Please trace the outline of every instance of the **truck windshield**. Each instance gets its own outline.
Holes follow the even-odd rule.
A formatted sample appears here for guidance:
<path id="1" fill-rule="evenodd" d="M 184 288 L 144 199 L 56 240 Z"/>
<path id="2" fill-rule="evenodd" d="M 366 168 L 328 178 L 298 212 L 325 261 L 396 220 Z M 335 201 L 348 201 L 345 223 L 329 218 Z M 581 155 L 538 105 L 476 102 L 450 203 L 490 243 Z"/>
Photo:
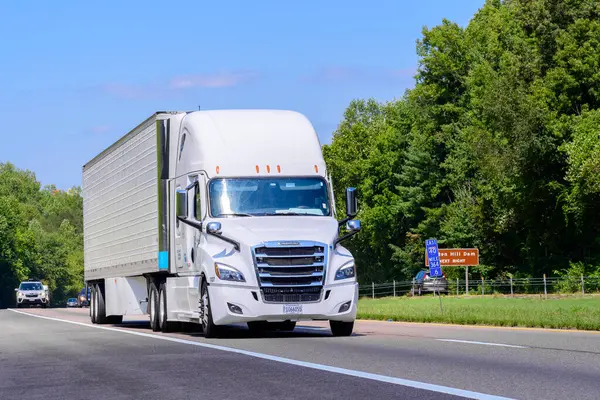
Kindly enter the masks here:
<path id="1" fill-rule="evenodd" d="M 242 216 L 300 215 L 330 216 L 330 208 L 326 181 L 321 178 L 224 178 L 212 180 L 209 185 L 211 213 L 213 217 Z"/>

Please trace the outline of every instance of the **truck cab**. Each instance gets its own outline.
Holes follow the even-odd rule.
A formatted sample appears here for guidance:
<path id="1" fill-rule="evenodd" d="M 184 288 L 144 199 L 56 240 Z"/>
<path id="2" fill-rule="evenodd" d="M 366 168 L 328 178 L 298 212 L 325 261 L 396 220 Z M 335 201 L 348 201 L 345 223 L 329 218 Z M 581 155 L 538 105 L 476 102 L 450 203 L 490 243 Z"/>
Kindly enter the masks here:
<path id="1" fill-rule="evenodd" d="M 95 286 L 108 315 L 121 315 L 143 311 L 148 313 L 153 330 L 169 330 L 173 322 L 196 322 L 202 325 L 207 336 L 217 336 L 222 325 L 245 323 L 252 329 L 270 326 L 292 329 L 298 320 L 329 320 L 334 336 L 351 335 L 356 314 L 358 287 L 354 257 L 341 243 L 360 230 L 360 221 L 352 219 L 357 215 L 357 196 L 353 187 L 346 190 L 346 214 L 337 220 L 333 192 L 317 135 L 309 120 L 300 113 L 282 110 L 219 110 L 169 114 L 156 119 L 157 167 L 157 218 L 158 222 L 156 270 L 139 276 L 126 274 L 92 285 L 92 309 L 94 309 Z M 84 211 L 86 191 L 84 178 Z"/>

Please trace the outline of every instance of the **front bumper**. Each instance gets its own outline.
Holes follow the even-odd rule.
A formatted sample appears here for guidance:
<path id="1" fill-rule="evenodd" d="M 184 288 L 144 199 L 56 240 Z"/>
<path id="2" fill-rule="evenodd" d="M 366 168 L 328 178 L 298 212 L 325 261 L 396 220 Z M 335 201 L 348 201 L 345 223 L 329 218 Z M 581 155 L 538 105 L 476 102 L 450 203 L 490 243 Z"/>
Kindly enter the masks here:
<path id="1" fill-rule="evenodd" d="M 324 287 L 321 301 L 310 303 L 289 303 L 293 304 L 302 304 L 302 314 L 284 314 L 284 303 L 265 303 L 258 288 L 211 284 L 209 290 L 213 321 L 217 325 L 223 325 L 255 321 L 280 321 L 289 320 L 293 321 L 314 320 L 332 320 L 350 322 L 356 319 L 358 295 L 358 283 L 350 281 L 350 283 L 334 285 Z M 238 306 L 242 310 L 242 314 L 233 313 L 227 304 L 228 303 Z M 347 311 L 339 313 L 340 306 L 351 300 L 351 306 Z M 324 294 L 329 290 L 329 297 L 324 301 Z M 253 297 L 252 292 L 257 293 L 258 301 Z"/>
<path id="2" fill-rule="evenodd" d="M 29 305 L 33 305 L 38 304 L 42 305 L 47 304 L 47 299 L 45 298 L 31 298 L 23 297 L 17 299 L 17 303 L 20 305 L 26 304 Z"/>

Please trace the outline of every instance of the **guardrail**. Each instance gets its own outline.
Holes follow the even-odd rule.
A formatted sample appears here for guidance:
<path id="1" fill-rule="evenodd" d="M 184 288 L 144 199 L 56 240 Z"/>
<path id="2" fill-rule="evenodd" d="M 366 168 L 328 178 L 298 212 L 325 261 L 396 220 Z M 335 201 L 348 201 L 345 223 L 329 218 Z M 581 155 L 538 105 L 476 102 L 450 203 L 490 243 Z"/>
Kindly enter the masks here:
<path id="1" fill-rule="evenodd" d="M 555 294 L 595 293 L 600 292 L 600 277 L 553 277 L 509 279 L 471 279 L 467 281 L 458 279 L 454 280 L 447 279 L 447 295 L 484 295 L 501 294 L 505 295 L 536 294 L 542 295 Z M 418 285 L 414 281 L 395 281 L 383 283 L 360 284 L 359 296 L 375 298 L 382 297 L 412 295 L 418 295 Z"/>

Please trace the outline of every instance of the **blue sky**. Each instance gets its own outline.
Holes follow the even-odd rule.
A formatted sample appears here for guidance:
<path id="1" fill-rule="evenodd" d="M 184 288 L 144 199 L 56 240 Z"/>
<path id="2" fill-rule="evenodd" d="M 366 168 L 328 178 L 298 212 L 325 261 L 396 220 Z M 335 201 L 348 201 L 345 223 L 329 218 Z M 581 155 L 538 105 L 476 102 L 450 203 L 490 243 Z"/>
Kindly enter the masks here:
<path id="1" fill-rule="evenodd" d="M 268 108 L 291 109 L 304 113 L 314 124 L 322 143 L 328 143 L 348 103 L 355 98 L 373 98 L 384 101 L 400 97 L 406 88 L 412 87 L 417 61 L 415 44 L 423 26 L 435 26 L 445 17 L 464 26 L 485 0 L 423 0 L 416 2 L 400 0 L 344 1 L 333 0 L 271 1 L 104 1 L 100 2 L 27 0 L 3 0 L 0 4 L 0 48 L 2 52 L 0 67 L 0 106 L 4 115 L 0 140 L 0 162 L 10 161 L 20 168 L 32 170 L 43 184 L 55 184 L 62 189 L 81 184 L 81 166 L 156 110 L 183 110 L 233 108 Z"/>

